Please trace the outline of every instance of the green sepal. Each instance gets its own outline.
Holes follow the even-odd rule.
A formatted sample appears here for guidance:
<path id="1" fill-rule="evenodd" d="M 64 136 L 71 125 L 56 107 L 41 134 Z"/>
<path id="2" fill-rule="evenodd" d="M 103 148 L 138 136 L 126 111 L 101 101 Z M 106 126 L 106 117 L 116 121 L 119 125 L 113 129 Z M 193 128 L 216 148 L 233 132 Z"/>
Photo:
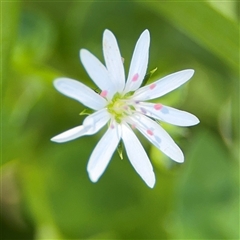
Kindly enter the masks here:
<path id="1" fill-rule="evenodd" d="M 157 67 L 155 68 L 146 74 L 140 87 L 144 86 L 148 83 L 147 82 L 153 74 L 157 71 Z"/>
<path id="2" fill-rule="evenodd" d="M 96 89 L 93 89 L 95 93 L 96 92 L 98 94 L 102 93 L 100 92 L 102 91 L 98 88 L 94 88 Z"/>
<path id="3" fill-rule="evenodd" d="M 123 159 L 123 145 L 121 140 L 118 145 L 117 150 L 119 156 L 122 161 Z"/>
<path id="4" fill-rule="evenodd" d="M 93 112 L 93 111 L 85 109 L 83 111 L 78 114 L 81 115 L 87 115 L 87 116 L 92 114 Z"/>
<path id="5" fill-rule="evenodd" d="M 134 93 L 134 91 L 129 91 L 131 92 L 128 92 L 123 96 L 127 98 L 132 96 Z"/>
<path id="6" fill-rule="evenodd" d="M 162 122 L 160 120 L 156 119 L 153 120 L 160 125 L 161 125 Z"/>

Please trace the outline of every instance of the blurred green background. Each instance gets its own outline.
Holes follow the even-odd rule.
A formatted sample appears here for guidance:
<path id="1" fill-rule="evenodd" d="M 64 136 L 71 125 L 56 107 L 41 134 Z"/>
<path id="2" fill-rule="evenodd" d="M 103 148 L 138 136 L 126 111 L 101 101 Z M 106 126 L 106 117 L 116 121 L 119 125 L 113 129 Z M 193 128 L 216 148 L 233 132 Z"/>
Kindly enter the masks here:
<path id="1" fill-rule="evenodd" d="M 38 2 L 32 1 L 19 2 L 1 1 L 2 24 L 2 83 L 2 150 L 1 173 L 1 239 L 239 239 L 239 74 L 239 1 L 168 1 L 110 1 L 65 1 Z M 140 138 L 153 164 L 157 180 L 154 189 L 149 189 L 133 169 L 126 157 L 122 161 L 116 153 L 106 171 L 98 182 L 94 184 L 87 177 L 86 166 L 91 152 L 104 131 L 63 144 L 50 143 L 50 138 L 68 129 L 81 124 L 84 118 L 78 114 L 85 108 L 81 104 L 58 93 L 52 84 L 54 78 L 64 76 L 77 79 L 91 87 L 95 87 L 85 71 L 79 59 L 79 49 L 86 48 L 103 61 L 102 46 L 102 35 L 105 28 L 111 30 L 117 37 L 124 63 L 127 72 L 136 41 L 144 29 L 149 29 L 151 37 L 149 70 L 159 67 L 150 82 L 176 71 L 191 68 L 195 69 L 195 75 L 187 84 L 157 101 L 195 114 L 201 121 L 199 125 L 189 128 L 174 127 L 166 124 L 163 125 L 182 149 L 185 155 L 185 163 L 181 164 L 174 163 L 153 147 L 141 135 Z"/>

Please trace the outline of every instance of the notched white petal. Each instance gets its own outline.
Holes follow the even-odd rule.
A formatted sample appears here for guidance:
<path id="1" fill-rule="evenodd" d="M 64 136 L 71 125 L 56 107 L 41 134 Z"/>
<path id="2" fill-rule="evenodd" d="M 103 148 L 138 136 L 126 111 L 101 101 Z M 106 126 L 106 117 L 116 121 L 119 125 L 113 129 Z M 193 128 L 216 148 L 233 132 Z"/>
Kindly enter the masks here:
<path id="1" fill-rule="evenodd" d="M 140 87 L 145 76 L 147 68 L 149 54 L 150 36 L 149 31 L 145 30 L 141 35 L 138 40 L 135 47 L 130 66 L 129 74 L 124 92 L 126 93 L 130 91 L 134 91 Z"/>
<path id="2" fill-rule="evenodd" d="M 51 137 L 51 141 L 59 143 L 70 141 L 80 137 L 86 134 L 89 128 L 90 127 L 85 127 L 81 125 L 82 126 L 78 126 L 64 132 L 52 138 Z"/>
<path id="3" fill-rule="evenodd" d="M 102 109 L 92 114 L 85 118 L 83 125 L 86 127 L 90 127 L 87 133 L 87 135 L 89 135 L 93 134 L 97 132 L 108 122 L 110 118 L 110 114 L 108 113 L 107 109 Z"/>
<path id="4" fill-rule="evenodd" d="M 121 133 L 119 132 L 119 128 L 117 124 L 113 123 L 111 123 L 111 124 L 107 131 L 100 140 L 93 151 L 90 157 L 90 159 L 87 166 L 87 170 L 89 174 L 89 178 L 90 178 L 92 182 L 97 182 L 98 180 L 105 170 L 110 161 L 113 154 L 119 143 L 121 137 Z"/>
<path id="5" fill-rule="evenodd" d="M 91 135 L 96 133 L 97 132 L 109 121 L 110 117 L 110 116 L 106 109 L 102 109 L 90 115 L 84 120 L 83 125 L 79 126 L 76 127 L 66 131 L 52 138 L 51 141 L 58 142 L 58 143 L 65 142 L 76 139 L 77 138 L 86 135 Z"/>
<path id="6" fill-rule="evenodd" d="M 104 32 L 103 37 L 103 52 L 106 65 L 108 71 L 115 85 L 118 92 L 122 92 L 125 84 L 125 76 L 122 58 L 116 39 L 112 32 L 106 29 Z"/>
<path id="7" fill-rule="evenodd" d="M 80 52 L 80 58 L 85 69 L 90 77 L 101 90 L 104 91 L 104 90 L 110 93 L 114 94 L 114 85 L 112 82 L 108 72 L 105 66 L 91 53 L 87 50 L 85 49 L 81 49 Z"/>
<path id="8" fill-rule="evenodd" d="M 173 160 L 180 163 L 184 161 L 184 156 L 181 150 L 166 131 L 157 123 L 151 119 L 141 114 L 135 112 L 134 116 L 129 117 L 128 119 L 129 123 L 134 125 L 147 139 L 161 151 Z"/>
<path id="9" fill-rule="evenodd" d="M 185 111 L 183 111 L 170 107 L 158 103 L 154 103 L 140 102 L 135 107 L 137 111 L 141 112 L 146 115 L 159 120 L 178 126 L 182 126 L 186 127 L 187 126 L 191 126 L 195 125 L 199 123 L 199 119 L 194 115 Z"/>
<path id="10" fill-rule="evenodd" d="M 84 105 L 92 109 L 97 110 L 101 109 L 102 108 L 107 104 L 106 100 L 91 89 L 85 85 L 78 81 L 67 78 L 59 78 L 54 81 L 54 85 L 57 90 L 63 94 L 80 102 Z"/>
<path id="11" fill-rule="evenodd" d="M 126 151 L 126 152 L 131 163 L 135 170 L 150 188 L 153 188 L 155 184 L 155 175 L 150 161 L 146 153 L 138 139 L 134 133 L 128 126 L 123 124 L 122 127 L 122 137 Z"/>
<path id="12" fill-rule="evenodd" d="M 136 91 L 133 98 L 136 100 L 141 101 L 153 99 L 160 97 L 170 92 L 179 87 L 186 82 L 193 76 L 195 70 L 189 69 L 185 70 L 183 70 L 169 75 L 159 80 L 141 88 Z"/>

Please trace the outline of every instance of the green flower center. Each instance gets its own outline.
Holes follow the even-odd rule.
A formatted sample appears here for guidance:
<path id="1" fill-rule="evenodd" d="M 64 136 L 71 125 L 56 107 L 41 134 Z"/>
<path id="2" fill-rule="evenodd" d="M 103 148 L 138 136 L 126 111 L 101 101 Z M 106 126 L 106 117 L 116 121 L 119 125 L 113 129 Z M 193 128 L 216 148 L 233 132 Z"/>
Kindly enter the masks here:
<path id="1" fill-rule="evenodd" d="M 120 122 L 127 116 L 132 114 L 132 110 L 134 110 L 134 108 L 130 103 L 129 105 L 128 96 L 122 96 L 118 93 L 117 92 L 107 106 L 108 111 L 115 119 L 118 123 L 122 123 Z"/>

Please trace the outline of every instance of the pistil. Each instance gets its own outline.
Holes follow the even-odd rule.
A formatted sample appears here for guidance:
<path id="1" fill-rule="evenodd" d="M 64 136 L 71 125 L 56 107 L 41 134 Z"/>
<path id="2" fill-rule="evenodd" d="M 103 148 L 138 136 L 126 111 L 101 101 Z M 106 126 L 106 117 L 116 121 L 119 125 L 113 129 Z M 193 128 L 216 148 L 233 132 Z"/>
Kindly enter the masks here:
<path id="1" fill-rule="evenodd" d="M 134 108 L 130 103 L 132 102 L 123 97 L 125 96 L 121 96 L 118 94 L 114 96 L 112 100 L 108 105 L 107 107 L 108 111 L 115 119 L 118 123 L 121 123 L 124 117 L 131 115 L 133 112 Z"/>

